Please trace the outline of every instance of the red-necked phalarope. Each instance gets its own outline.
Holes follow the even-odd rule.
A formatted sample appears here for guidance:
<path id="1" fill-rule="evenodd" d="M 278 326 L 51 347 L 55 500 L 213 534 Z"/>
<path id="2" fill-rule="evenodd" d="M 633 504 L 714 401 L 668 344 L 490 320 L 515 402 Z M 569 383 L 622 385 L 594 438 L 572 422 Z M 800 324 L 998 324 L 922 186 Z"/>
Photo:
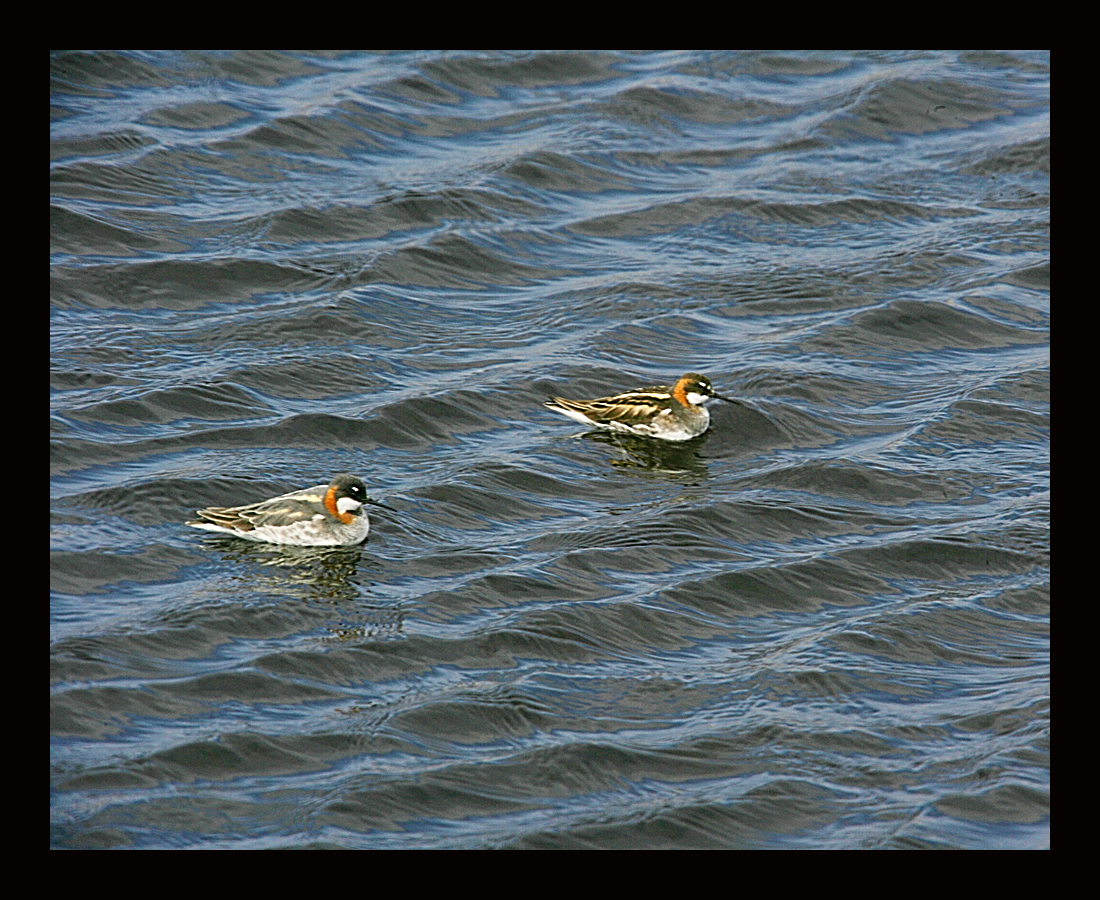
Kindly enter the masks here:
<path id="1" fill-rule="evenodd" d="M 708 399 L 715 398 L 734 403 L 741 402 L 717 394 L 706 376 L 696 373 L 686 373 L 671 387 L 661 386 L 631 391 L 613 396 L 591 400 L 568 400 L 557 396 L 544 405 L 582 424 L 609 430 L 672 441 L 687 441 L 704 433 L 709 426 L 710 416 L 704 405 Z"/>
<path id="2" fill-rule="evenodd" d="M 188 521 L 187 525 L 254 541 L 304 546 L 333 546 L 358 544 L 366 538 L 370 527 L 364 504 L 370 502 L 364 482 L 351 474 L 338 475 L 329 485 L 320 485 L 245 506 L 226 508 L 213 507 L 196 511 L 197 515 L 206 521 Z"/>

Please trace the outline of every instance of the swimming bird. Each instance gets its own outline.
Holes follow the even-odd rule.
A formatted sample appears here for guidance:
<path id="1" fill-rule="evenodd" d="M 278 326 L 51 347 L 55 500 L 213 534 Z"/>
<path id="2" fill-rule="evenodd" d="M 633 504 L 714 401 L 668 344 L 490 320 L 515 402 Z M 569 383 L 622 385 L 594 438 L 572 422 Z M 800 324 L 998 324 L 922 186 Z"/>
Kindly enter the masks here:
<path id="1" fill-rule="evenodd" d="M 704 433 L 710 425 L 710 416 L 704 405 L 707 400 L 714 398 L 733 403 L 741 402 L 717 394 L 706 376 L 692 372 L 680 377 L 672 387 L 660 386 L 630 391 L 616 395 L 592 400 L 573 400 L 555 397 L 543 405 L 582 424 L 607 430 L 673 441 L 687 441 Z"/>
<path id="2" fill-rule="evenodd" d="M 264 501 L 237 507 L 214 507 L 198 510 L 196 514 L 204 520 L 187 521 L 188 526 L 231 535 L 253 541 L 304 546 L 334 546 L 358 544 L 366 538 L 371 526 L 363 504 L 370 502 L 363 480 L 349 474 L 340 474 L 331 483 L 289 493 Z"/>

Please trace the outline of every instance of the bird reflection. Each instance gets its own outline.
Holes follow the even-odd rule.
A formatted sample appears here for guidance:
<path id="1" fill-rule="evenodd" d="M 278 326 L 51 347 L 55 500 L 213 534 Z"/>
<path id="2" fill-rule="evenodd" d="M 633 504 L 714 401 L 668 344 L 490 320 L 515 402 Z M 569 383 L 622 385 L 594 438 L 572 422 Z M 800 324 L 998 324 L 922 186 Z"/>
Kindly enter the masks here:
<path id="1" fill-rule="evenodd" d="M 689 475 L 693 477 L 707 476 L 707 468 L 697 453 L 706 440 L 706 435 L 684 442 L 674 443 L 612 432 L 593 431 L 577 435 L 580 439 L 608 445 L 620 451 L 621 456 L 608 460 L 616 468 L 641 470 L 674 475 Z"/>

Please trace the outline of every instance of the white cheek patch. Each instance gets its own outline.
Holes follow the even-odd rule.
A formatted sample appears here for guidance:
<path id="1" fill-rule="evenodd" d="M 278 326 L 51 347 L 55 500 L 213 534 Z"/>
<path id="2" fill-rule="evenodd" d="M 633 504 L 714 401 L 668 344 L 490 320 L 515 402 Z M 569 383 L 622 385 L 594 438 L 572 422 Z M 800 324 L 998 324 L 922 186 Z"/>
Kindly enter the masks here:
<path id="1" fill-rule="evenodd" d="M 699 406 L 703 405 L 707 399 L 709 399 L 707 395 L 694 392 L 688 392 L 686 396 L 688 400 L 692 405 Z"/>
<path id="2" fill-rule="evenodd" d="M 341 514 L 345 514 L 351 511 L 357 511 L 362 508 L 362 504 L 358 501 L 349 497 L 342 497 L 336 502 L 337 509 Z"/>

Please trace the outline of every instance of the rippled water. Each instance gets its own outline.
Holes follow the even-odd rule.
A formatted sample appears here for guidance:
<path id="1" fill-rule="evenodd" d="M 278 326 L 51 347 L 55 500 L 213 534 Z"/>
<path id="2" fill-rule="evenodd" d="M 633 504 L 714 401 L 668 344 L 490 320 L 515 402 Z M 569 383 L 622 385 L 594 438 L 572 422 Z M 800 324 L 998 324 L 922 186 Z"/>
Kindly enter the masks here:
<path id="1" fill-rule="evenodd" d="M 59 53 L 51 63 L 51 847 L 1038 847 L 1049 846 L 1050 316 L 1050 53 L 415 53 L 319 55 L 248 53 Z M 359 473 L 380 501 L 366 545 L 313 551 L 248 544 L 183 527 L 195 507 L 244 503 L 325 481 L 341 470 Z M 745 405 L 713 404 L 711 432 L 686 446 L 588 433 L 540 405 L 548 395 L 593 396 L 672 379 L 694 369 Z"/>

